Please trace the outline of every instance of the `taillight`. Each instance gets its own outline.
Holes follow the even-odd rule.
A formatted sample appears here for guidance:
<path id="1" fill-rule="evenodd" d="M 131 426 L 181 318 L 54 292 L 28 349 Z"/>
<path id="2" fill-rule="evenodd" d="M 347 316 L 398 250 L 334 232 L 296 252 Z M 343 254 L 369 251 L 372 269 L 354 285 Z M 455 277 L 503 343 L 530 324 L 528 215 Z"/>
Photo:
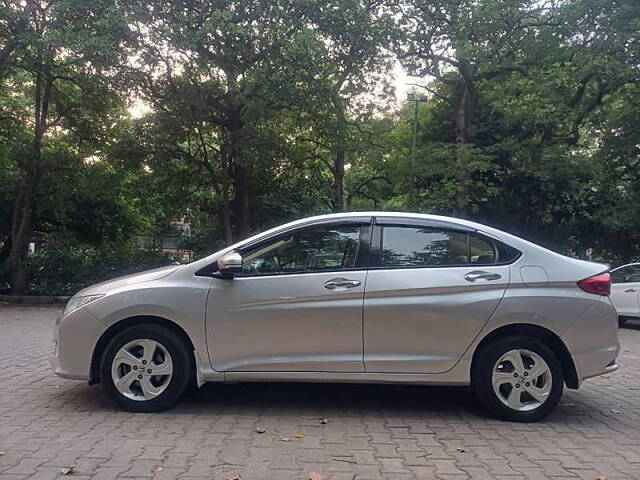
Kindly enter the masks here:
<path id="1" fill-rule="evenodd" d="M 581 289 L 588 293 L 606 296 L 610 296 L 611 278 L 610 273 L 606 272 L 601 274 L 581 280 L 577 284 Z"/>

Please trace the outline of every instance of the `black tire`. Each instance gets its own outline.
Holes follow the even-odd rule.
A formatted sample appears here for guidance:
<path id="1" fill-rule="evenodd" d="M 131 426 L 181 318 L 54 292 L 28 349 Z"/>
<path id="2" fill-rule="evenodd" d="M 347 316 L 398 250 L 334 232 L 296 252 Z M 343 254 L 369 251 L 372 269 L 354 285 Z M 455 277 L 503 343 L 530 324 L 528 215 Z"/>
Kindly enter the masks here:
<path id="1" fill-rule="evenodd" d="M 618 319 L 619 328 L 624 326 L 628 323 L 629 319 L 628 317 L 619 316 Z"/>
<path id="2" fill-rule="evenodd" d="M 501 419 L 519 422 L 533 422 L 543 419 L 555 408 L 561 397 L 563 390 L 563 369 L 554 352 L 538 339 L 525 336 L 509 336 L 494 340 L 483 346 L 474 361 L 472 372 L 472 387 L 476 395 L 484 407 L 495 416 Z M 500 358 L 509 351 L 515 349 L 524 349 L 539 355 L 547 364 L 551 373 L 551 389 L 546 400 L 539 406 L 527 411 L 516 410 L 506 405 L 498 396 L 494 390 L 492 382 L 492 376 L 494 367 Z"/>
<path id="3" fill-rule="evenodd" d="M 100 367 L 101 382 L 109 396 L 123 409 L 134 412 L 158 412 L 169 408 L 177 402 L 194 376 L 193 354 L 182 337 L 170 329 L 160 325 L 140 324 L 126 329 L 115 336 L 108 344 L 102 356 Z M 128 398 L 118 391 L 114 383 L 111 372 L 113 360 L 120 349 L 128 343 L 139 339 L 149 339 L 158 342 L 170 354 L 173 367 L 173 373 L 165 389 L 156 397 L 150 400 L 135 400 Z"/>

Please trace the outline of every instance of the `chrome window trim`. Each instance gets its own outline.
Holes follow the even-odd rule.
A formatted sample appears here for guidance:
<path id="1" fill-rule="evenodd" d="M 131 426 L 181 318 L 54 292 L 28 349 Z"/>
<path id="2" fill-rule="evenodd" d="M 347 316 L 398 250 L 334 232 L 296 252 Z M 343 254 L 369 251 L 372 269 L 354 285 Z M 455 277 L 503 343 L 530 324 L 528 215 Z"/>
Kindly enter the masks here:
<path id="1" fill-rule="evenodd" d="M 499 266 L 511 265 L 521 258 L 523 254 L 520 250 L 492 236 L 486 235 L 480 230 L 451 222 L 427 219 L 408 219 L 401 217 L 374 217 L 374 231 L 372 236 L 369 270 L 439 269 L 446 268 L 465 268 Z M 383 240 L 382 231 L 385 226 L 393 226 L 409 228 L 429 227 L 455 231 L 465 233 L 468 235 L 475 234 L 492 245 L 497 261 L 490 263 L 475 263 L 418 266 L 385 266 L 381 265 L 382 257 L 382 242 Z M 499 261 L 499 252 L 497 241 L 518 252 L 511 260 L 503 262 Z"/>

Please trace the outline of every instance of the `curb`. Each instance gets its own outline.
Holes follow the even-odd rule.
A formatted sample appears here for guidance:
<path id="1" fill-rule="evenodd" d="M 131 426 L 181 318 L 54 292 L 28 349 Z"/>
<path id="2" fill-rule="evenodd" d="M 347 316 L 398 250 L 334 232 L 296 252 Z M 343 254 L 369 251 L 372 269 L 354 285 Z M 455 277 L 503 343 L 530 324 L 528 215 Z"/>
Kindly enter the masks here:
<path id="1" fill-rule="evenodd" d="M 66 303 L 70 297 L 68 296 L 46 296 L 24 295 L 0 295 L 0 302 L 4 303 L 28 305 L 60 305 Z"/>

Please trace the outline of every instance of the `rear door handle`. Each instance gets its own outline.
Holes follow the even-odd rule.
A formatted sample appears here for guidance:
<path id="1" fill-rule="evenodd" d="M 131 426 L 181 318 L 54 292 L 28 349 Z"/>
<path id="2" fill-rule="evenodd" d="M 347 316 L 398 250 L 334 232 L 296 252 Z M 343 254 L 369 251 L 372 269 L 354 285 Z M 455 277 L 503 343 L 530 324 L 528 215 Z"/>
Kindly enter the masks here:
<path id="1" fill-rule="evenodd" d="M 501 278 L 500 274 L 483 271 L 473 271 L 468 273 L 463 277 L 470 282 L 474 282 L 481 279 L 486 280 L 497 280 Z"/>
<path id="2" fill-rule="evenodd" d="M 323 286 L 327 289 L 332 290 L 339 287 L 349 288 L 353 288 L 361 285 L 361 282 L 357 280 L 352 280 L 344 278 L 335 278 L 326 282 Z"/>
<path id="3" fill-rule="evenodd" d="M 626 290 L 625 289 L 625 293 L 633 293 L 638 291 L 637 289 L 631 288 Z"/>

